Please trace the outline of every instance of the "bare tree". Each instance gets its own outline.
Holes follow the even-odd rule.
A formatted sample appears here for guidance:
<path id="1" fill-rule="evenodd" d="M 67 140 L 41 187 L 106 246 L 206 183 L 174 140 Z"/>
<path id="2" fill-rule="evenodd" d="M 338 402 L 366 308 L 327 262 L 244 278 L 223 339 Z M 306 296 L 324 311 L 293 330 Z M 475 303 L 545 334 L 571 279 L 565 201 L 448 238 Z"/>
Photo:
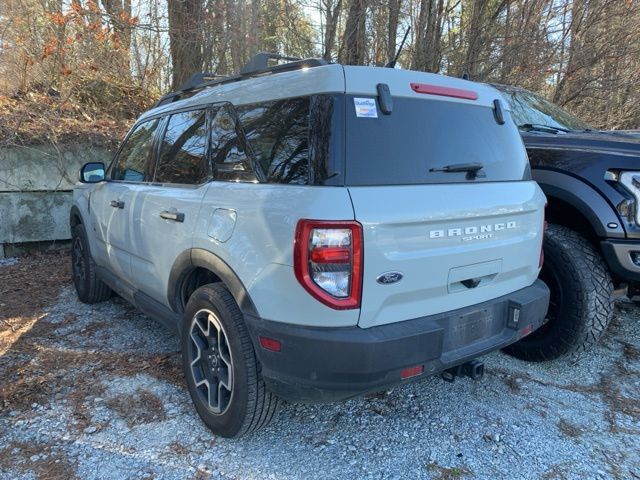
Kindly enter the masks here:
<path id="1" fill-rule="evenodd" d="M 132 9 L 131 0 L 101 0 L 109 19 L 109 21 L 124 51 L 129 51 L 131 44 L 132 26 L 131 22 L 132 16 Z"/>
<path id="2" fill-rule="evenodd" d="M 399 21 L 402 0 L 389 0 L 388 5 L 387 43 L 386 50 L 387 61 L 392 61 L 396 53 L 397 40 Z"/>
<path id="3" fill-rule="evenodd" d="M 341 49 L 340 59 L 342 63 L 346 64 L 363 65 L 365 60 L 367 43 L 366 28 L 366 17 L 368 6 L 368 0 L 350 0 Z"/>
<path id="4" fill-rule="evenodd" d="M 332 53 L 334 49 L 336 38 L 339 15 L 340 15 L 342 6 L 342 0 L 322 0 L 322 5 L 324 12 L 324 16 L 325 28 L 323 42 L 323 50 L 322 57 L 329 62 L 332 58 Z"/>
<path id="5" fill-rule="evenodd" d="M 467 45 L 465 59 L 464 63 L 462 67 L 464 73 L 468 73 L 472 79 L 477 79 L 481 66 L 480 56 L 484 46 L 484 40 L 483 30 L 485 27 L 485 18 L 489 3 L 489 0 L 472 0 L 470 19 L 466 30 L 467 40 Z"/>
<path id="6" fill-rule="evenodd" d="M 440 67 L 442 43 L 442 36 L 444 25 L 444 0 L 421 0 L 415 35 L 416 41 L 413 51 L 412 68 L 419 70 L 434 72 L 439 71 Z"/>
<path id="7" fill-rule="evenodd" d="M 203 55 L 202 51 L 203 41 L 202 26 L 203 14 L 203 7 L 202 0 L 168 0 L 168 11 L 170 48 L 172 63 L 172 84 L 174 89 L 178 88 L 194 73 L 202 71 L 203 65 Z"/>
<path id="8" fill-rule="evenodd" d="M 637 0 L 151 0 L 142 3 L 123 0 L 4 0 L 0 5 L 0 100 L 18 95 L 27 101 L 31 92 L 49 92 L 52 97 L 42 104 L 56 103 L 53 112 L 72 111 L 85 118 L 101 113 L 128 118 L 146 107 L 172 84 L 177 89 L 192 73 L 203 70 L 219 74 L 236 73 L 254 53 L 266 50 L 302 57 L 317 56 L 350 64 L 385 64 L 396 53 L 397 41 L 408 25 L 413 28 L 400 62 L 404 67 L 459 76 L 466 70 L 474 79 L 520 85 L 546 95 L 599 127 L 640 128 L 640 11 Z M 51 120 L 51 124 L 62 130 L 65 123 Z"/>

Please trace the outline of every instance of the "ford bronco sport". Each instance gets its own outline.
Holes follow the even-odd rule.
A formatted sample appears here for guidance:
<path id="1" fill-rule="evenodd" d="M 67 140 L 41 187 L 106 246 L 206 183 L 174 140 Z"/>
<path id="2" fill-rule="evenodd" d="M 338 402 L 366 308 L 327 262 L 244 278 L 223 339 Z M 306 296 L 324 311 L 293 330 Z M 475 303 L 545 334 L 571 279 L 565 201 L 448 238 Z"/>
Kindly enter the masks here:
<path id="1" fill-rule="evenodd" d="M 261 54 L 237 75 L 220 79 L 197 75 L 179 91 L 167 95 L 135 123 L 108 168 L 96 163 L 84 165 L 71 212 L 73 277 L 80 300 L 91 303 L 105 300 L 114 291 L 150 315 L 181 331 L 184 375 L 198 414 L 217 435 L 239 436 L 269 423 L 280 399 L 328 403 L 440 372 L 477 372 L 476 357 L 516 342 L 542 325 L 547 310 L 548 288 L 537 279 L 541 263 L 545 196 L 531 177 L 526 152 L 506 105 L 496 89 L 458 79 L 412 71 L 327 64 L 314 58 L 269 66 L 271 55 Z"/>
<path id="2" fill-rule="evenodd" d="M 640 138 L 629 132 L 595 130 L 583 121 L 543 98 L 522 88 L 496 85 L 512 108 L 512 118 L 519 127 L 530 159 L 533 177 L 540 185 L 548 198 L 547 215 L 549 226 L 544 245 L 545 263 L 540 276 L 552 291 L 548 319 L 544 327 L 509 349 L 510 353 L 527 360 L 548 360 L 567 354 L 583 351 L 597 342 L 605 331 L 613 316 L 612 296 L 615 288 L 622 292 L 627 290 L 629 298 L 637 300 L 640 287 Z"/>

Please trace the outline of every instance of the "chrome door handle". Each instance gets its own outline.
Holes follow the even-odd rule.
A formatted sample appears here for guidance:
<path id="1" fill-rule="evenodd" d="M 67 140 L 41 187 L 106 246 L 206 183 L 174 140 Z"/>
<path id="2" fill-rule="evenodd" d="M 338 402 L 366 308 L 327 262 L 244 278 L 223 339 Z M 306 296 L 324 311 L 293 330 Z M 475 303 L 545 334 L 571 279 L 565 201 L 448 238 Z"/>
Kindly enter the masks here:
<path id="1" fill-rule="evenodd" d="M 181 223 L 184 222 L 185 217 L 184 213 L 178 212 L 164 211 L 160 213 L 160 217 L 164 219 L 173 221 Z"/>
<path id="2" fill-rule="evenodd" d="M 111 207 L 122 209 L 124 209 L 125 203 L 124 205 L 124 201 L 118 200 L 112 200 L 110 203 Z"/>

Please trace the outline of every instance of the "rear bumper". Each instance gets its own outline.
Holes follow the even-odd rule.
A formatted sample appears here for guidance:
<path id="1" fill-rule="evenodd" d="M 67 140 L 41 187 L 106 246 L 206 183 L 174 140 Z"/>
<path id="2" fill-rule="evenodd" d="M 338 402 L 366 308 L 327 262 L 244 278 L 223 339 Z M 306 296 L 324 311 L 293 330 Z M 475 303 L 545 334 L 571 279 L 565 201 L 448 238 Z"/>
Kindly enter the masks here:
<path id="1" fill-rule="evenodd" d="M 640 241 L 636 240 L 635 241 L 613 240 L 606 240 L 601 242 L 601 246 L 604 258 L 611 272 L 623 280 L 630 281 L 640 281 L 640 266 L 635 264 L 632 260 L 631 255 L 632 252 L 638 252 L 640 255 Z"/>
<path id="2" fill-rule="evenodd" d="M 262 375 L 268 387 L 278 395 L 290 401 L 315 403 L 342 400 L 368 392 L 380 390 L 401 382 L 400 372 L 405 368 L 423 365 L 424 373 L 416 378 L 434 374 L 510 344 L 542 325 L 548 307 L 549 291 L 544 283 L 538 279 L 533 285 L 491 301 L 441 314 L 364 329 L 357 327 L 332 328 L 306 327 L 247 317 L 247 324 L 262 367 Z M 282 346 L 280 352 L 265 350 L 260 345 L 259 336 L 280 340 Z"/>

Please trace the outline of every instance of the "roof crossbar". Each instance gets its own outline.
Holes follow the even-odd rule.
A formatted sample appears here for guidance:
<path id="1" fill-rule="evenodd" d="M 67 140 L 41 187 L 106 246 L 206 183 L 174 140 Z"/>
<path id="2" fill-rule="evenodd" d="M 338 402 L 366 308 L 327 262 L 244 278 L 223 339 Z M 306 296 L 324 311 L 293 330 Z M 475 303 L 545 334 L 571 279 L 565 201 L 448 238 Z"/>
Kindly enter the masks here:
<path id="1" fill-rule="evenodd" d="M 264 52 L 260 52 L 250 59 L 248 63 L 241 69 L 240 74 L 243 75 L 248 75 L 256 72 L 269 70 L 269 60 L 275 60 L 298 61 L 303 59 L 296 57 L 283 56 L 279 54 Z"/>

